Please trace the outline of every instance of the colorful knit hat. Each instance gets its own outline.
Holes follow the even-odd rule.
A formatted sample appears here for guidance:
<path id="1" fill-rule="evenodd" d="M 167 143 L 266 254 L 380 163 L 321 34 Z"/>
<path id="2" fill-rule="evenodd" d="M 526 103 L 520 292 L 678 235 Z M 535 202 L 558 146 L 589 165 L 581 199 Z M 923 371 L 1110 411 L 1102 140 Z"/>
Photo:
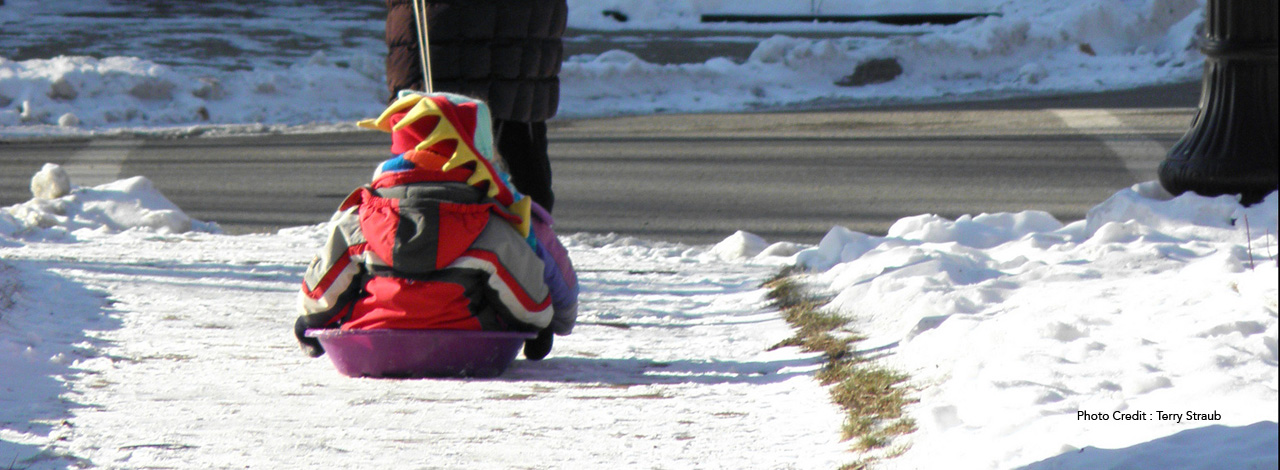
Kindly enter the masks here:
<path id="1" fill-rule="evenodd" d="M 523 236 L 529 237 L 531 199 L 515 191 L 508 182 L 509 177 L 494 165 L 494 146 L 491 115 L 488 106 L 482 101 L 450 93 L 427 93 L 405 90 L 377 119 L 361 121 L 358 126 L 390 133 L 392 137 L 391 153 L 418 167 L 434 169 L 446 172 L 465 167 L 472 172 L 466 184 L 487 190 L 487 194 L 521 218 L 522 222 L 517 228 Z"/>

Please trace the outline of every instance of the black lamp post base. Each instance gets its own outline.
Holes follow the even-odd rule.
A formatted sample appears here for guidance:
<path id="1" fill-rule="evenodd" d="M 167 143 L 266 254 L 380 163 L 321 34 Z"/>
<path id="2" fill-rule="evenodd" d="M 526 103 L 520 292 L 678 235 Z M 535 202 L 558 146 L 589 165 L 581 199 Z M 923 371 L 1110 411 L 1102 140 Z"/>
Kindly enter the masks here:
<path id="1" fill-rule="evenodd" d="M 1200 107 L 1189 130 L 1169 152 L 1158 173 L 1162 186 L 1173 195 L 1189 191 L 1208 196 L 1240 194 L 1244 204 L 1257 203 L 1280 186 L 1280 156 L 1277 149 L 1277 91 L 1276 0 L 1209 0 L 1206 6 L 1205 34 L 1200 38 L 1200 48 L 1206 58 Z"/>

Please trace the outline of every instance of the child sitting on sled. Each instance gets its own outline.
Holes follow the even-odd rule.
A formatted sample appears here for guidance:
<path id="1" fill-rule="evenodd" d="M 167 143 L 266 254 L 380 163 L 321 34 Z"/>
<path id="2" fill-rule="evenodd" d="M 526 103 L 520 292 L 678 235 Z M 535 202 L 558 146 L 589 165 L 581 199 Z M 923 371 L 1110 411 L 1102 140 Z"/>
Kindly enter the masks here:
<path id="1" fill-rule="evenodd" d="M 538 332 L 538 338 L 527 341 L 523 352 L 528 359 L 541 360 L 551 350 L 552 334 L 568 335 L 576 321 L 577 295 L 576 275 L 564 249 L 551 229 L 551 216 L 537 204 L 514 189 L 495 154 L 488 107 L 484 102 L 454 94 L 405 91 L 379 118 L 359 124 L 391 133 L 393 158 L 378 165 L 371 183 L 356 190 L 343 202 L 330 222 L 331 231 L 325 247 L 317 254 L 304 275 L 295 334 L 303 350 L 315 358 L 325 353 L 316 339 L 304 336 L 305 330 L 314 328 L 369 329 L 446 329 Z"/>

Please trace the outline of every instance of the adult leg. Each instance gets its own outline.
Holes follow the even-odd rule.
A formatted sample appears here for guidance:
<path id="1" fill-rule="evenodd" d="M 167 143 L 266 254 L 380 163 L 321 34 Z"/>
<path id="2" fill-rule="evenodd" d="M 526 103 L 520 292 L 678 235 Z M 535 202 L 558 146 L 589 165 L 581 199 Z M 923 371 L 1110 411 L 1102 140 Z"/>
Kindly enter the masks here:
<path id="1" fill-rule="evenodd" d="M 554 203 L 554 194 L 552 190 L 552 175 L 548 154 L 547 129 L 545 122 L 526 123 L 515 121 L 495 120 L 494 129 L 497 149 L 506 163 L 514 184 L 520 192 L 530 197 L 550 213 Z"/>

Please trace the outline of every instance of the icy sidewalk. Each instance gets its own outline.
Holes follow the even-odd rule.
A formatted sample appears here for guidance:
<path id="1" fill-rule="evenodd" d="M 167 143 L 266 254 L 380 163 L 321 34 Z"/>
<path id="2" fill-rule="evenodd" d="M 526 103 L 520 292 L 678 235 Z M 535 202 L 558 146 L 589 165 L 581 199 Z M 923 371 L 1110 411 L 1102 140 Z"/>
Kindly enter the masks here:
<path id="1" fill-rule="evenodd" d="M 559 337 L 551 356 L 542 362 L 517 361 L 502 377 L 492 380 L 355 380 L 338 375 L 327 359 L 309 360 L 296 349 L 291 330 L 297 282 L 322 234 L 317 226 L 270 235 L 231 236 L 200 234 L 165 236 L 133 232 L 76 243 L 31 243 L 5 251 L 7 262 L 27 271 L 43 268 L 84 289 L 61 289 L 85 298 L 63 304 L 91 308 L 102 303 L 107 329 L 95 330 L 78 313 L 61 329 L 84 329 L 88 340 L 54 358 L 69 365 L 73 377 L 63 398 L 43 397 L 45 404 L 67 406 L 65 422 L 49 413 L 24 417 L 50 425 L 47 434 L 0 429 L 0 439 L 19 444 L 19 452 L 51 445 L 53 449 L 19 464 L 18 468 L 63 468 L 67 465 L 112 468 L 770 468 L 831 469 L 855 459 L 838 437 L 841 415 L 812 376 L 816 360 L 791 349 L 768 352 L 767 348 L 792 332 L 765 303 L 759 285 L 776 267 L 715 260 L 703 249 L 607 237 L 573 236 L 566 243 L 578 268 L 583 292 L 580 323 L 573 336 Z M 47 344 L 35 347 L 36 357 L 58 350 Z M 40 289 L 30 295 L 59 295 Z"/>

